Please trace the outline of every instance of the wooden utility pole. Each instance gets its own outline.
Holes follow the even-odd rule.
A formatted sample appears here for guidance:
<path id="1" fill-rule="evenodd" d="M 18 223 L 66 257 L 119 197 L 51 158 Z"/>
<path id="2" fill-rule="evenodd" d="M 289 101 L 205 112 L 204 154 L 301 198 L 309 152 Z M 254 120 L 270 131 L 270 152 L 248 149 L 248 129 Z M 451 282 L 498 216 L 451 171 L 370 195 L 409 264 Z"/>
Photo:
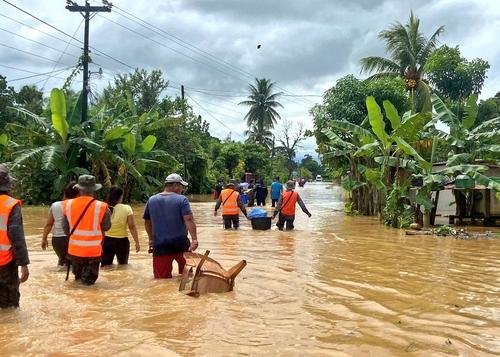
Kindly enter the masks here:
<path id="1" fill-rule="evenodd" d="M 112 4 L 108 3 L 104 6 L 91 6 L 88 0 L 85 1 L 85 6 L 81 6 L 70 0 L 67 0 L 67 5 L 65 8 L 71 12 L 79 12 L 85 18 L 84 43 L 82 63 L 83 65 L 83 77 L 82 100 L 82 104 L 81 123 L 87 121 L 88 113 L 89 72 L 88 68 L 89 58 L 89 29 L 90 15 L 91 13 L 106 12 L 111 12 Z"/>

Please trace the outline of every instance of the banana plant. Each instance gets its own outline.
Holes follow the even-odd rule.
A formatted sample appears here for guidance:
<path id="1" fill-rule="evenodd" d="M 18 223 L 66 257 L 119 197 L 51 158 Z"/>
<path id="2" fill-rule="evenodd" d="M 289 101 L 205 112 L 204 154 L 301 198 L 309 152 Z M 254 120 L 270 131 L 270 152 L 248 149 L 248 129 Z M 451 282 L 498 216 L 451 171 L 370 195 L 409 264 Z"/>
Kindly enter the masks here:
<path id="1" fill-rule="evenodd" d="M 449 154 L 447 166 L 454 166 L 462 164 L 475 164 L 476 159 L 480 158 L 496 162 L 500 159 L 500 117 L 491 119 L 474 128 L 474 124 L 476 120 L 478 111 L 476 95 L 472 95 L 467 99 L 464 111 L 463 119 L 459 120 L 456 116 L 436 94 L 432 94 L 432 101 L 434 112 L 433 125 L 439 121 L 448 125 L 451 133 L 446 133 L 434 127 L 437 136 L 446 141 L 450 144 L 452 150 Z"/>

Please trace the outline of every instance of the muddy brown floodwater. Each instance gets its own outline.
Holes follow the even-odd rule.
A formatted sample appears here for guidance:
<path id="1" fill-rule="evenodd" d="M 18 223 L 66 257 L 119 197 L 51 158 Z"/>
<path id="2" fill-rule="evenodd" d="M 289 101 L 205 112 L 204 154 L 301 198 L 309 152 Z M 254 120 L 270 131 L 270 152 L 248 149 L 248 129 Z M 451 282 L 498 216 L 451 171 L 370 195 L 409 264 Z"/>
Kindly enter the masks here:
<path id="1" fill-rule="evenodd" d="M 211 217 L 213 203 L 206 198 L 192 204 L 199 230 L 200 252 L 209 249 L 212 256 L 228 268 L 243 258 L 249 263 L 238 278 L 233 292 L 192 298 L 178 292 L 178 279 L 158 281 L 152 280 L 151 257 L 146 253 L 147 241 L 141 218 L 143 206 L 135 206 L 143 250 L 139 253 L 131 252 L 130 266 L 102 271 L 95 287 L 85 287 L 64 280 L 65 272 L 56 268 L 56 255 L 51 251 L 42 251 L 39 245 L 47 208 L 23 207 L 31 261 L 29 281 L 21 286 L 21 309 L 0 313 L 0 355 L 105 356 L 163 356 L 167 355 L 212 356 L 248 355 L 255 356 L 315 356 L 454 355 L 471 356 L 500 354 L 500 240 L 465 241 L 448 238 L 405 236 L 403 232 L 381 226 L 376 219 L 343 216 L 340 189 L 323 183 L 310 183 L 299 191 L 313 215 L 311 219 L 298 211 L 295 232 L 253 231 L 246 221 L 240 231 L 222 231 L 220 217 Z"/>

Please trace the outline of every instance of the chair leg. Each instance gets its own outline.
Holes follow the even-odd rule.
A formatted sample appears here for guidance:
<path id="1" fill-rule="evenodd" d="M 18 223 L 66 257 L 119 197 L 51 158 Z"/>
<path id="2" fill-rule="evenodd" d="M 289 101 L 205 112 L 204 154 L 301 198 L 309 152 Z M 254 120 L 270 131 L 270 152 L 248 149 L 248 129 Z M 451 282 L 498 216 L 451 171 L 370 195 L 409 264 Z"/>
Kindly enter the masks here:
<path id="1" fill-rule="evenodd" d="M 186 264 L 184 267 L 182 275 L 181 284 L 180 282 L 179 291 L 180 291 L 184 290 L 186 285 L 189 278 L 189 274 L 192 269 L 192 267 Z"/>

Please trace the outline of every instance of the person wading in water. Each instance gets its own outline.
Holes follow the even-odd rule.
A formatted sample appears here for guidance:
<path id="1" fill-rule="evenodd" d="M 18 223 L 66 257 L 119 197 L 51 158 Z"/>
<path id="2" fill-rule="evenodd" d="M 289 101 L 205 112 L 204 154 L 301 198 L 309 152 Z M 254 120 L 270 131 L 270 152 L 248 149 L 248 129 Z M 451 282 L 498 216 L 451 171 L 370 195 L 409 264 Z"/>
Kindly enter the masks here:
<path id="1" fill-rule="evenodd" d="M 153 196 L 148 199 L 143 216 L 145 224 L 145 228 L 149 239 L 149 253 L 153 253 L 153 271 L 155 279 L 161 279 L 172 278 L 172 266 L 174 259 L 177 263 L 181 274 L 186 263 L 183 253 L 189 251 L 194 251 L 198 246 L 197 233 L 197 229 L 188 199 L 182 195 L 182 190 L 189 184 L 184 181 L 180 175 L 173 173 L 166 178 L 164 191 Z M 191 237 L 191 243 L 188 238 L 188 231 Z"/>
<path id="2" fill-rule="evenodd" d="M 294 230 L 294 225 L 296 204 L 298 203 L 304 213 L 311 217 L 311 214 L 306 207 L 298 193 L 293 191 L 295 188 L 295 182 L 290 180 L 286 184 L 286 190 L 281 196 L 278 202 L 273 215 L 273 219 L 279 214 L 277 225 L 278 229 L 282 231 L 286 223 L 286 230 Z"/>
<path id="3" fill-rule="evenodd" d="M 217 211 L 222 204 L 222 214 L 224 229 L 231 229 L 232 226 L 234 229 L 238 229 L 239 225 L 239 209 L 248 219 L 246 209 L 242 201 L 239 193 L 235 189 L 235 182 L 229 182 L 226 187 L 222 192 L 216 203 L 214 211 L 214 216 L 217 216 Z"/>
<path id="4" fill-rule="evenodd" d="M 17 181 L 11 176 L 7 167 L 0 163 L 0 308 L 19 307 L 20 294 L 19 289 L 19 285 L 27 280 L 29 276 L 28 264 L 30 263 L 24 234 L 21 210 L 21 201 L 11 197 L 9 193 Z M 18 267 L 21 266 L 21 276 L 19 279 Z"/>
<path id="5" fill-rule="evenodd" d="M 43 250 L 46 250 L 48 246 L 48 235 L 52 230 L 52 247 L 58 258 L 58 265 L 62 266 L 66 265 L 66 257 L 69 237 L 65 233 L 63 227 L 63 222 L 64 218 L 63 211 L 63 202 L 68 199 L 76 198 L 79 194 L 79 190 L 73 187 L 76 185 L 76 181 L 72 181 L 63 189 L 63 197 L 62 201 L 56 201 L 50 206 L 49 213 L 46 224 L 44 228 L 41 246 Z"/>
<path id="6" fill-rule="evenodd" d="M 64 201 L 63 206 L 64 219 L 63 224 L 64 231 L 69 237 L 68 252 L 67 256 L 72 268 L 76 280 L 80 280 L 83 285 L 90 285 L 94 284 L 98 277 L 99 269 L 102 253 L 103 232 L 109 230 L 111 226 L 111 216 L 108 206 L 105 202 L 98 201 L 94 197 L 96 191 L 102 188 L 102 184 L 97 184 L 94 176 L 90 175 L 82 175 L 78 178 L 78 182 L 74 187 L 79 190 L 79 197 Z"/>
<path id="7" fill-rule="evenodd" d="M 130 242 L 128 238 L 127 230 L 127 226 L 135 242 L 135 251 L 140 252 L 140 245 L 136 226 L 131 206 L 122 203 L 124 191 L 120 187 L 112 186 L 109 192 L 107 202 L 109 208 L 111 212 L 111 229 L 105 233 L 101 266 L 112 265 L 116 254 L 118 265 L 128 264 L 130 246 Z"/>

